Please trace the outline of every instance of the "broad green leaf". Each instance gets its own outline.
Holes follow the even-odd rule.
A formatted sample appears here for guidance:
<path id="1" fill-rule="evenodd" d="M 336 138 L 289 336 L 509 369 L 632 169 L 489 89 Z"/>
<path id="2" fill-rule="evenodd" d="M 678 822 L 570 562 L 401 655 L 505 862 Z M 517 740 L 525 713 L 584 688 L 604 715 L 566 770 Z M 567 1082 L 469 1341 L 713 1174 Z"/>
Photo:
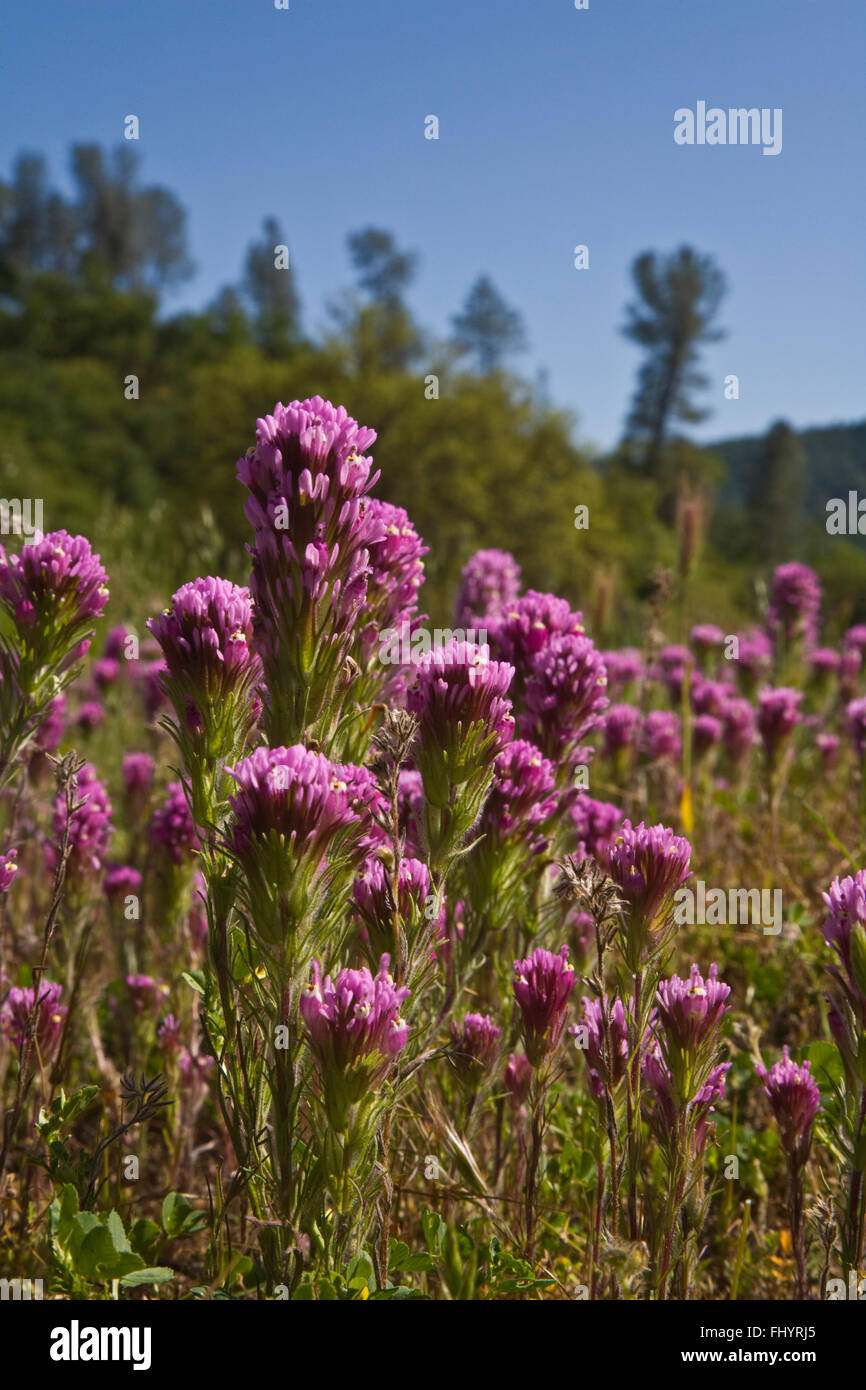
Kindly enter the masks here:
<path id="1" fill-rule="evenodd" d="M 163 1283 L 176 1278 L 175 1273 L 170 1267 L 156 1266 L 138 1269 L 122 1277 L 119 1281 L 123 1287 L 133 1287 L 148 1284 Z"/>
<path id="2" fill-rule="evenodd" d="M 60 1201 L 52 1204 L 52 1219 L 53 1229 L 62 1245 L 68 1244 L 72 1229 L 73 1223 L 79 1211 L 79 1201 L 75 1187 L 71 1184 L 65 1184 Z"/>
<path id="3" fill-rule="evenodd" d="M 180 1193 L 175 1192 L 167 1194 L 163 1202 L 161 1215 L 163 1227 L 167 1235 L 171 1237 L 179 1235 L 183 1229 L 186 1220 L 193 1207 L 188 1199 Z"/>
<path id="4" fill-rule="evenodd" d="M 440 1215 L 428 1209 L 422 1213 L 422 1227 L 429 1251 L 434 1257 L 442 1254 L 443 1242 L 446 1232 L 446 1226 Z"/>
<path id="5" fill-rule="evenodd" d="M 73 1262 L 77 1269 L 83 1243 L 89 1234 L 101 1225 L 94 1213 L 86 1211 L 76 1213 L 72 1222 L 69 1238 L 66 1244 Z"/>
<path id="6" fill-rule="evenodd" d="M 350 1287 L 361 1287 L 365 1284 L 374 1285 L 374 1269 L 372 1261 L 369 1255 L 363 1251 L 350 1261 L 345 1273 L 346 1280 Z"/>
<path id="7" fill-rule="evenodd" d="M 826 1041 L 818 1041 L 810 1044 L 803 1050 L 804 1060 L 809 1060 L 811 1064 L 811 1069 L 819 1088 L 826 1087 L 828 1078 L 837 1084 L 842 1084 L 844 1070 L 841 1058 L 836 1045 Z"/>
<path id="8" fill-rule="evenodd" d="M 162 1233 L 160 1227 L 154 1222 L 146 1218 L 138 1218 L 129 1232 L 129 1241 L 132 1249 L 142 1256 L 146 1255 L 155 1248 L 161 1237 Z"/>
<path id="9" fill-rule="evenodd" d="M 115 1250 L 119 1252 L 129 1252 L 131 1248 L 121 1220 L 116 1210 L 112 1210 L 107 1219 L 106 1224 L 114 1245 Z"/>
<path id="10" fill-rule="evenodd" d="M 117 1249 L 114 1242 L 114 1233 L 108 1225 L 99 1224 L 88 1232 L 81 1245 L 77 1262 L 77 1270 L 86 1277 L 103 1282 L 122 1277 L 134 1270 L 142 1268 L 144 1263 L 141 1257 L 129 1250 Z"/>
<path id="11" fill-rule="evenodd" d="M 432 1256 L 428 1253 L 422 1251 L 412 1254 L 396 1268 L 403 1272 L 429 1272 L 433 1270 L 434 1266 L 434 1262 Z"/>

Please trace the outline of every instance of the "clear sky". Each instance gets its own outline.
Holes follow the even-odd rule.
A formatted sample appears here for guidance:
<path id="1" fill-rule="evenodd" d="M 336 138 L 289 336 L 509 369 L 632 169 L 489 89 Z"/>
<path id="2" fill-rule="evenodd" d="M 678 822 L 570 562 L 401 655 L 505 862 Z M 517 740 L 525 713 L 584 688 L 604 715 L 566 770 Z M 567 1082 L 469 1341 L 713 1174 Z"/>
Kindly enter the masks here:
<path id="1" fill-rule="evenodd" d="M 475 277 L 484 270 L 525 317 L 532 350 L 518 363 L 529 376 L 546 367 L 553 400 L 577 412 L 581 437 L 603 447 L 619 438 L 640 354 L 620 336 L 634 255 L 688 244 L 715 257 L 730 281 L 722 317 L 729 337 L 705 354 L 713 415 L 694 435 L 703 439 L 761 431 L 780 416 L 799 426 L 862 418 L 866 411 L 866 158 L 866 11 L 861 0 L 592 0 L 583 12 L 570 0 L 292 0 L 286 12 L 269 0 L 4 0 L 0 9 L 0 174 L 22 147 L 46 153 L 57 182 L 65 183 L 67 148 L 72 141 L 119 142 L 126 114 L 139 115 L 143 179 L 168 186 L 185 204 L 196 277 L 169 301 L 169 309 L 206 303 L 222 284 L 239 280 L 246 247 L 272 212 L 285 227 L 309 331 L 323 326 L 326 299 L 352 279 L 345 248 L 346 232 L 371 224 L 388 228 L 422 260 L 409 301 L 423 324 L 444 333 Z M 783 147 L 775 158 L 752 146 L 677 146 L 673 112 L 697 104 L 783 108 Z M 740 400 L 723 399 L 725 374 L 740 376 Z M 590 269 L 573 268 L 573 247 L 589 245 Z M 439 141 L 424 139 L 424 117 L 440 121 Z"/>

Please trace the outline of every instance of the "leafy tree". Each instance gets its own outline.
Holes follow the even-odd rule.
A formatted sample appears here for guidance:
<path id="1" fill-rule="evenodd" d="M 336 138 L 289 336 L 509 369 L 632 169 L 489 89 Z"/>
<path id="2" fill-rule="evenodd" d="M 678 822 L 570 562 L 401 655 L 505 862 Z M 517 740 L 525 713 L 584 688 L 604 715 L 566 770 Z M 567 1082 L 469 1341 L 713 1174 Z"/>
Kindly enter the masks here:
<path id="1" fill-rule="evenodd" d="M 400 250 L 392 234 L 382 229 L 370 227 L 347 236 L 348 250 L 362 294 L 347 292 L 329 308 L 337 329 L 338 340 L 331 339 L 327 347 L 365 379 L 379 372 L 406 371 L 424 352 L 424 340 L 402 296 L 414 277 L 417 265 L 417 254 Z"/>
<path id="2" fill-rule="evenodd" d="M 253 308 L 256 339 L 267 353 L 276 356 L 285 353 L 299 335 L 300 305 L 291 264 L 281 264 L 286 253 L 277 250 L 288 245 L 278 220 L 270 216 L 263 222 L 263 233 L 260 241 L 251 245 L 247 254 L 244 287 L 246 296 Z M 223 305 L 224 310 L 228 308 L 227 300 Z"/>
<path id="3" fill-rule="evenodd" d="M 351 260 L 356 271 L 359 285 L 374 301 L 384 304 L 397 304 L 415 276 L 418 260 L 416 253 L 400 251 L 391 233 L 379 228 L 370 227 L 348 235 L 347 241 Z"/>
<path id="4" fill-rule="evenodd" d="M 119 147 L 108 157 L 98 145 L 75 145 L 70 155 L 77 197 L 71 202 L 48 187 L 46 164 L 40 155 L 21 154 L 15 164 L 11 183 L 0 183 L 0 283 L 14 294 L 23 279 L 45 272 L 124 290 L 157 290 L 192 273 L 186 249 L 184 211 L 174 196 L 162 187 L 138 187 L 138 156 L 127 144 Z"/>
<path id="5" fill-rule="evenodd" d="M 97 274 L 104 273 L 116 287 L 136 290 L 147 287 L 158 289 L 188 276 L 192 270 L 185 248 L 185 212 L 171 193 L 159 187 L 137 188 L 138 154 L 128 145 L 119 146 L 109 157 L 96 145 L 75 145 L 72 151 L 72 170 L 78 193 L 75 211 L 83 246 L 81 267 Z"/>
<path id="6" fill-rule="evenodd" d="M 231 348 L 246 344 L 251 341 L 251 328 L 244 306 L 242 295 L 234 287 L 224 286 L 206 311 L 211 332 L 218 337 L 222 346 Z"/>
<path id="7" fill-rule="evenodd" d="M 15 162 L 11 184 L 0 185 L 0 235 L 4 257 L 15 271 L 24 272 L 50 266 L 48 236 L 48 191 L 46 185 L 46 164 L 42 156 L 23 152 Z"/>
<path id="8" fill-rule="evenodd" d="M 525 332 L 521 315 L 507 304 L 488 277 L 481 275 L 472 287 L 459 314 L 452 318 L 455 342 L 464 351 L 474 357 L 480 372 L 486 375 L 501 366 L 505 358 L 514 353 L 524 351 L 526 347 Z"/>

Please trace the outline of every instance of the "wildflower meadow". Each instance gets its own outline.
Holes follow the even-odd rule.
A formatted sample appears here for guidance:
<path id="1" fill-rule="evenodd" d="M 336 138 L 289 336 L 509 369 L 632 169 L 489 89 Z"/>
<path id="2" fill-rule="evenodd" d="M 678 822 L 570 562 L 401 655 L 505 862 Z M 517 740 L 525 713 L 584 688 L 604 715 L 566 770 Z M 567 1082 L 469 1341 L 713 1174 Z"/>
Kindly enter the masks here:
<path id="1" fill-rule="evenodd" d="M 627 1377 L 717 1363 L 856 1376 L 866 1295 L 866 422 L 861 321 L 865 31 L 850 1 L 492 0 L 149 0 L 146 5 L 5 0 L 0 90 L 0 1335 L 37 1378 L 145 1372 L 172 1382 L 271 1381 L 297 1372 L 298 1304 L 354 1304 L 363 1323 L 380 1303 L 420 1305 L 406 1362 L 442 1376 L 512 1374 L 509 1334 L 444 1338 L 442 1304 L 519 1304 L 518 1319 L 566 1318 L 578 1364 Z"/>
<path id="2" fill-rule="evenodd" d="M 51 531 L 0 554 L 3 830 L 0 1040 L 4 1265 L 70 1299 L 478 1300 L 828 1299 L 860 1286 L 866 1227 L 866 917 L 863 627 L 850 628 L 839 647 L 821 647 L 821 582 L 797 561 L 775 569 L 764 615 L 742 634 L 702 622 L 681 630 L 689 582 L 654 596 L 643 647 L 603 651 L 565 598 L 524 588 L 512 555 L 482 549 L 466 563 L 448 640 L 433 645 L 423 612 L 426 547 L 406 512 L 376 495 L 375 432 L 320 396 L 274 407 L 237 465 L 238 499 L 249 528 L 249 584 L 193 575 L 152 616 L 109 614 L 112 581 L 86 537 Z M 106 717 L 121 718 L 126 752 L 94 763 L 79 753 Z M 409 630 L 407 662 L 382 661 L 381 632 Z"/>

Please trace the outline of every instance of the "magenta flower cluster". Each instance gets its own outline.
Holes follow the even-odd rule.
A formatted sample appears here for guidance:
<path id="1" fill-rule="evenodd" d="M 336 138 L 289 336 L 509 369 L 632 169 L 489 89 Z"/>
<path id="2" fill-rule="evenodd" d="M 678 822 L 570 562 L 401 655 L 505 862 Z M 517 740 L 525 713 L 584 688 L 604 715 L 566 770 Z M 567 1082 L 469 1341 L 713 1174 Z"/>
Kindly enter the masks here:
<path id="1" fill-rule="evenodd" d="M 377 435 L 319 396 L 275 407 L 274 413 L 257 421 L 257 443 L 238 464 L 238 477 L 249 492 L 244 511 L 255 533 L 252 555 L 251 589 L 255 605 L 254 643 L 263 663 L 272 735 L 300 734 L 299 715 L 290 692 L 292 688 L 304 689 L 307 713 L 320 718 L 336 671 L 349 652 L 355 624 L 366 603 L 371 566 L 371 548 L 388 539 L 381 509 L 371 506 L 364 498 L 377 479 L 366 451 Z"/>
<path id="2" fill-rule="evenodd" d="M 603 860 L 614 844 L 625 818 L 621 808 L 612 803 L 601 801 L 582 793 L 573 802 L 570 811 L 577 843 L 576 853 L 580 859 L 589 856 Z"/>
<path id="3" fill-rule="evenodd" d="M 568 947 L 564 945 L 556 954 L 539 947 L 528 958 L 514 961 L 513 993 L 521 1015 L 522 1030 L 526 1054 L 532 1066 L 537 1067 L 558 1048 L 565 1028 L 569 1000 L 575 981 L 574 967 L 568 962 Z"/>
<path id="4" fill-rule="evenodd" d="M 801 691 L 785 687 L 773 688 L 767 687 L 758 692 L 757 726 L 769 761 L 774 764 L 780 753 L 787 745 L 794 728 L 801 719 L 800 706 L 803 696 Z"/>
<path id="5" fill-rule="evenodd" d="M 606 868 L 634 916 L 642 920 L 650 931 L 659 929 L 666 920 L 674 893 L 685 881 L 689 875 L 691 847 L 687 839 L 676 835 L 672 829 L 659 825 L 648 827 L 642 822 L 636 828 L 626 819 L 607 855 Z"/>
<path id="6" fill-rule="evenodd" d="M 730 994 L 730 987 L 718 979 L 718 966 L 713 963 L 705 980 L 701 975 L 697 964 L 693 964 L 688 979 L 684 980 L 677 975 L 660 982 L 657 992 L 658 1024 L 664 1031 L 668 1045 L 684 1053 L 696 1053 L 709 1041 L 714 1039 L 727 1008 L 725 1002 Z"/>
<path id="7" fill-rule="evenodd" d="M 605 756 L 613 756 L 632 745 L 641 719 L 640 709 L 628 704 L 620 703 L 609 706 L 601 722 L 604 734 L 603 748 Z"/>
<path id="8" fill-rule="evenodd" d="M 807 1159 L 811 1143 L 813 1122 L 820 1107 L 820 1091 L 811 1073 L 811 1065 L 808 1060 L 799 1065 L 791 1060 L 788 1047 L 784 1046 L 782 1059 L 768 1070 L 762 1065 L 756 1065 L 756 1071 L 762 1081 L 778 1128 L 781 1141 L 786 1153 L 797 1166 L 802 1166 Z"/>
<path id="9" fill-rule="evenodd" d="M 555 633 L 533 659 L 525 690 L 526 713 L 519 722 L 522 735 L 535 741 L 549 757 L 567 758 L 577 744 L 599 721 L 599 714 L 608 705 L 606 672 L 601 655 L 589 637 L 568 633 Z"/>
<path id="10" fill-rule="evenodd" d="M 0 854 L 0 892 L 4 893 L 8 892 L 14 880 L 19 867 L 17 863 L 17 849 L 11 848 Z"/>
<path id="11" fill-rule="evenodd" d="M 663 761 L 679 762 L 681 754 L 681 719 L 674 711 L 655 710 L 649 712 L 644 719 L 640 735 L 642 748 L 650 762 Z"/>
<path id="12" fill-rule="evenodd" d="M 125 791 L 128 796 L 137 796 L 146 795 L 150 789 L 153 779 L 155 764 L 152 755 L 146 752 L 131 752 L 124 755 L 121 768 Z"/>
<path id="13" fill-rule="evenodd" d="M 335 834 L 358 821 L 359 817 L 350 806 L 346 783 L 339 771 L 327 758 L 300 745 L 289 747 L 259 748 L 229 770 L 238 790 L 230 799 L 233 821 L 230 837 L 234 849 L 242 859 L 255 854 L 255 841 L 273 836 L 283 840 L 290 851 L 297 847 L 320 858 L 324 857 Z"/>
<path id="14" fill-rule="evenodd" d="M 513 729 L 510 701 L 505 698 L 513 675 L 513 668 L 506 662 L 490 660 L 485 649 L 473 644 L 452 641 L 445 647 L 422 654 L 415 665 L 413 685 L 409 691 L 408 708 L 419 716 L 422 731 L 439 737 L 443 746 L 451 746 L 458 724 L 466 729 L 481 723 L 503 743 L 511 740 Z"/>
<path id="15" fill-rule="evenodd" d="M 379 1086 L 386 1077 L 394 1059 L 407 1044 L 409 1028 L 400 1011 L 410 992 L 408 988 L 396 986 L 388 970 L 390 957 L 384 954 L 374 977 L 368 968 L 341 970 L 334 983 L 329 975 L 323 979 L 319 961 L 313 961 L 311 982 L 302 993 L 299 1008 L 324 1090 L 330 1120 L 341 1133 L 350 1120 L 349 1108 Z"/>
<path id="16" fill-rule="evenodd" d="M 844 972 L 843 980 L 849 999 L 853 1001 L 866 1025 L 866 870 L 858 870 L 854 876 L 834 879 L 828 891 L 821 896 L 828 910 L 822 925 L 822 933 L 825 941 L 836 954 Z"/>
<path id="17" fill-rule="evenodd" d="M 514 666 L 515 674 L 512 695 L 522 700 L 526 684 L 533 673 L 535 660 L 555 635 L 583 636 L 585 631 L 582 615 L 571 610 L 569 603 L 555 595 L 528 590 L 524 595 L 502 608 L 499 617 L 488 622 L 488 635 L 494 657 Z"/>
<path id="18" fill-rule="evenodd" d="M 555 812 L 558 806 L 553 765 L 535 746 L 522 739 L 516 739 L 500 752 L 495 761 L 495 781 L 484 807 L 479 829 L 489 835 L 493 843 L 500 845 L 511 839 L 519 839 L 528 843 L 532 853 L 541 853 L 546 843 L 546 836 L 537 832 Z"/>
<path id="19" fill-rule="evenodd" d="M 199 841 L 183 784 L 176 781 L 168 785 L 163 803 L 153 811 L 149 826 L 149 835 L 151 843 L 165 853 L 176 865 L 180 865 L 198 846 Z"/>
<path id="20" fill-rule="evenodd" d="M 504 1069 L 503 1079 L 506 1092 L 513 1109 L 518 1110 L 525 1105 L 528 1098 L 533 1076 L 533 1069 L 529 1060 L 524 1054 L 510 1054 Z"/>
<path id="21" fill-rule="evenodd" d="M 452 1047 L 451 1054 L 459 1081 L 473 1090 L 496 1065 L 501 1045 L 502 1031 L 488 1016 L 471 1012 L 466 1014 L 462 1025 L 453 1019 L 451 1025 Z"/>
<path id="22" fill-rule="evenodd" d="M 849 702 L 845 710 L 847 730 L 859 758 L 863 759 L 866 754 L 866 697 L 860 697 Z"/>
<path id="23" fill-rule="evenodd" d="M 54 1053 L 60 1040 L 68 1009 L 59 1002 L 63 991 L 60 984 L 43 980 L 39 988 L 38 1001 L 33 1038 L 43 1062 L 47 1061 Z M 36 993 L 32 987 L 21 987 L 13 986 L 0 1009 L 0 1030 L 20 1049 L 23 1043 L 28 1020 L 33 1012 Z"/>
<path id="24" fill-rule="evenodd" d="M 728 701 L 723 712 L 723 735 L 726 749 L 734 764 L 740 764 L 747 759 L 755 743 L 756 731 L 756 713 L 750 701 L 744 698 L 735 697 Z"/>
<path id="25" fill-rule="evenodd" d="M 101 871 L 104 857 L 113 835 L 112 807 L 107 789 L 91 764 L 85 764 L 77 775 L 77 787 L 71 812 L 67 814 L 66 796 L 59 793 L 55 798 L 53 816 L 53 842 L 46 848 L 49 867 L 55 868 L 68 826 L 68 842 L 70 849 L 67 871 L 69 879 L 80 885 L 89 877 Z"/>
<path id="26" fill-rule="evenodd" d="M 727 1075 L 732 1063 L 715 1063 L 692 1097 L 681 1098 L 670 1068 L 657 1044 L 652 1044 L 646 1051 L 641 1064 L 641 1074 L 644 1085 L 642 1096 L 642 1108 L 654 1136 L 663 1148 L 679 1143 L 681 1136 L 689 1135 L 692 1157 L 698 1157 L 703 1153 L 712 1125 L 710 1118 L 718 1102 L 724 1097 Z"/>
<path id="27" fill-rule="evenodd" d="M 36 629 L 42 622 L 76 629 L 101 615 L 108 600 L 107 574 L 85 538 L 62 530 L 45 535 L 21 548 L 20 554 L 8 556 L 0 545 L 0 598 L 21 630 Z"/>
<path id="28" fill-rule="evenodd" d="M 375 959 L 386 949 L 392 949 L 395 940 L 394 905 L 389 869 L 379 857 L 370 857 L 363 862 L 353 883 L 353 905 Z M 434 933 L 438 933 L 444 921 L 444 898 L 434 918 L 425 912 L 431 895 L 430 875 L 426 864 L 412 857 L 401 859 L 399 864 L 396 908 L 402 923 L 409 923 L 423 919 L 429 922 Z"/>
<path id="29" fill-rule="evenodd" d="M 797 561 L 780 565 L 773 575 L 767 621 L 770 632 L 788 643 L 801 638 L 808 648 L 812 646 L 818 631 L 821 596 L 821 586 L 818 577 L 813 570 Z"/>
<path id="30" fill-rule="evenodd" d="M 476 552 L 463 568 L 456 606 L 455 621 L 460 628 L 470 627 L 496 619 L 517 600 L 520 587 L 521 571 L 513 556 L 507 552 L 494 549 L 484 549 Z"/>
<path id="31" fill-rule="evenodd" d="M 626 1013 L 622 1000 L 618 997 L 612 1001 L 606 996 L 592 999 L 585 996 L 582 1000 L 583 1012 L 579 1023 L 568 1029 L 583 1052 L 591 1093 L 599 1098 L 616 1088 L 625 1075 L 629 1056 L 629 1031 Z M 610 1040 L 611 1067 L 608 1052 L 606 1033 Z"/>
<path id="32" fill-rule="evenodd" d="M 182 586 L 173 596 L 170 607 L 159 617 L 148 620 L 148 627 L 160 645 L 169 675 L 194 706 L 218 702 L 234 694 L 242 680 L 258 673 L 258 662 L 251 649 L 253 633 L 253 608 L 249 591 L 224 579 L 210 577 L 197 579 Z M 200 721 L 203 715 L 202 709 L 194 709 Z"/>
<path id="33" fill-rule="evenodd" d="M 423 557 L 428 551 L 405 510 L 376 498 L 368 498 L 363 502 L 370 566 L 364 602 L 358 618 L 358 652 L 363 664 L 369 663 L 386 631 L 397 633 L 402 641 L 404 631 L 417 621 L 418 595 L 424 579 Z M 386 684 L 385 695 L 395 700 L 405 687 L 405 678 L 398 669 Z"/>
<path id="34" fill-rule="evenodd" d="M 609 696 L 614 700 L 630 685 L 639 681 L 643 674 L 643 663 L 641 654 L 636 648 L 625 648 L 617 650 L 605 651 L 602 656 L 607 675 Z"/>

